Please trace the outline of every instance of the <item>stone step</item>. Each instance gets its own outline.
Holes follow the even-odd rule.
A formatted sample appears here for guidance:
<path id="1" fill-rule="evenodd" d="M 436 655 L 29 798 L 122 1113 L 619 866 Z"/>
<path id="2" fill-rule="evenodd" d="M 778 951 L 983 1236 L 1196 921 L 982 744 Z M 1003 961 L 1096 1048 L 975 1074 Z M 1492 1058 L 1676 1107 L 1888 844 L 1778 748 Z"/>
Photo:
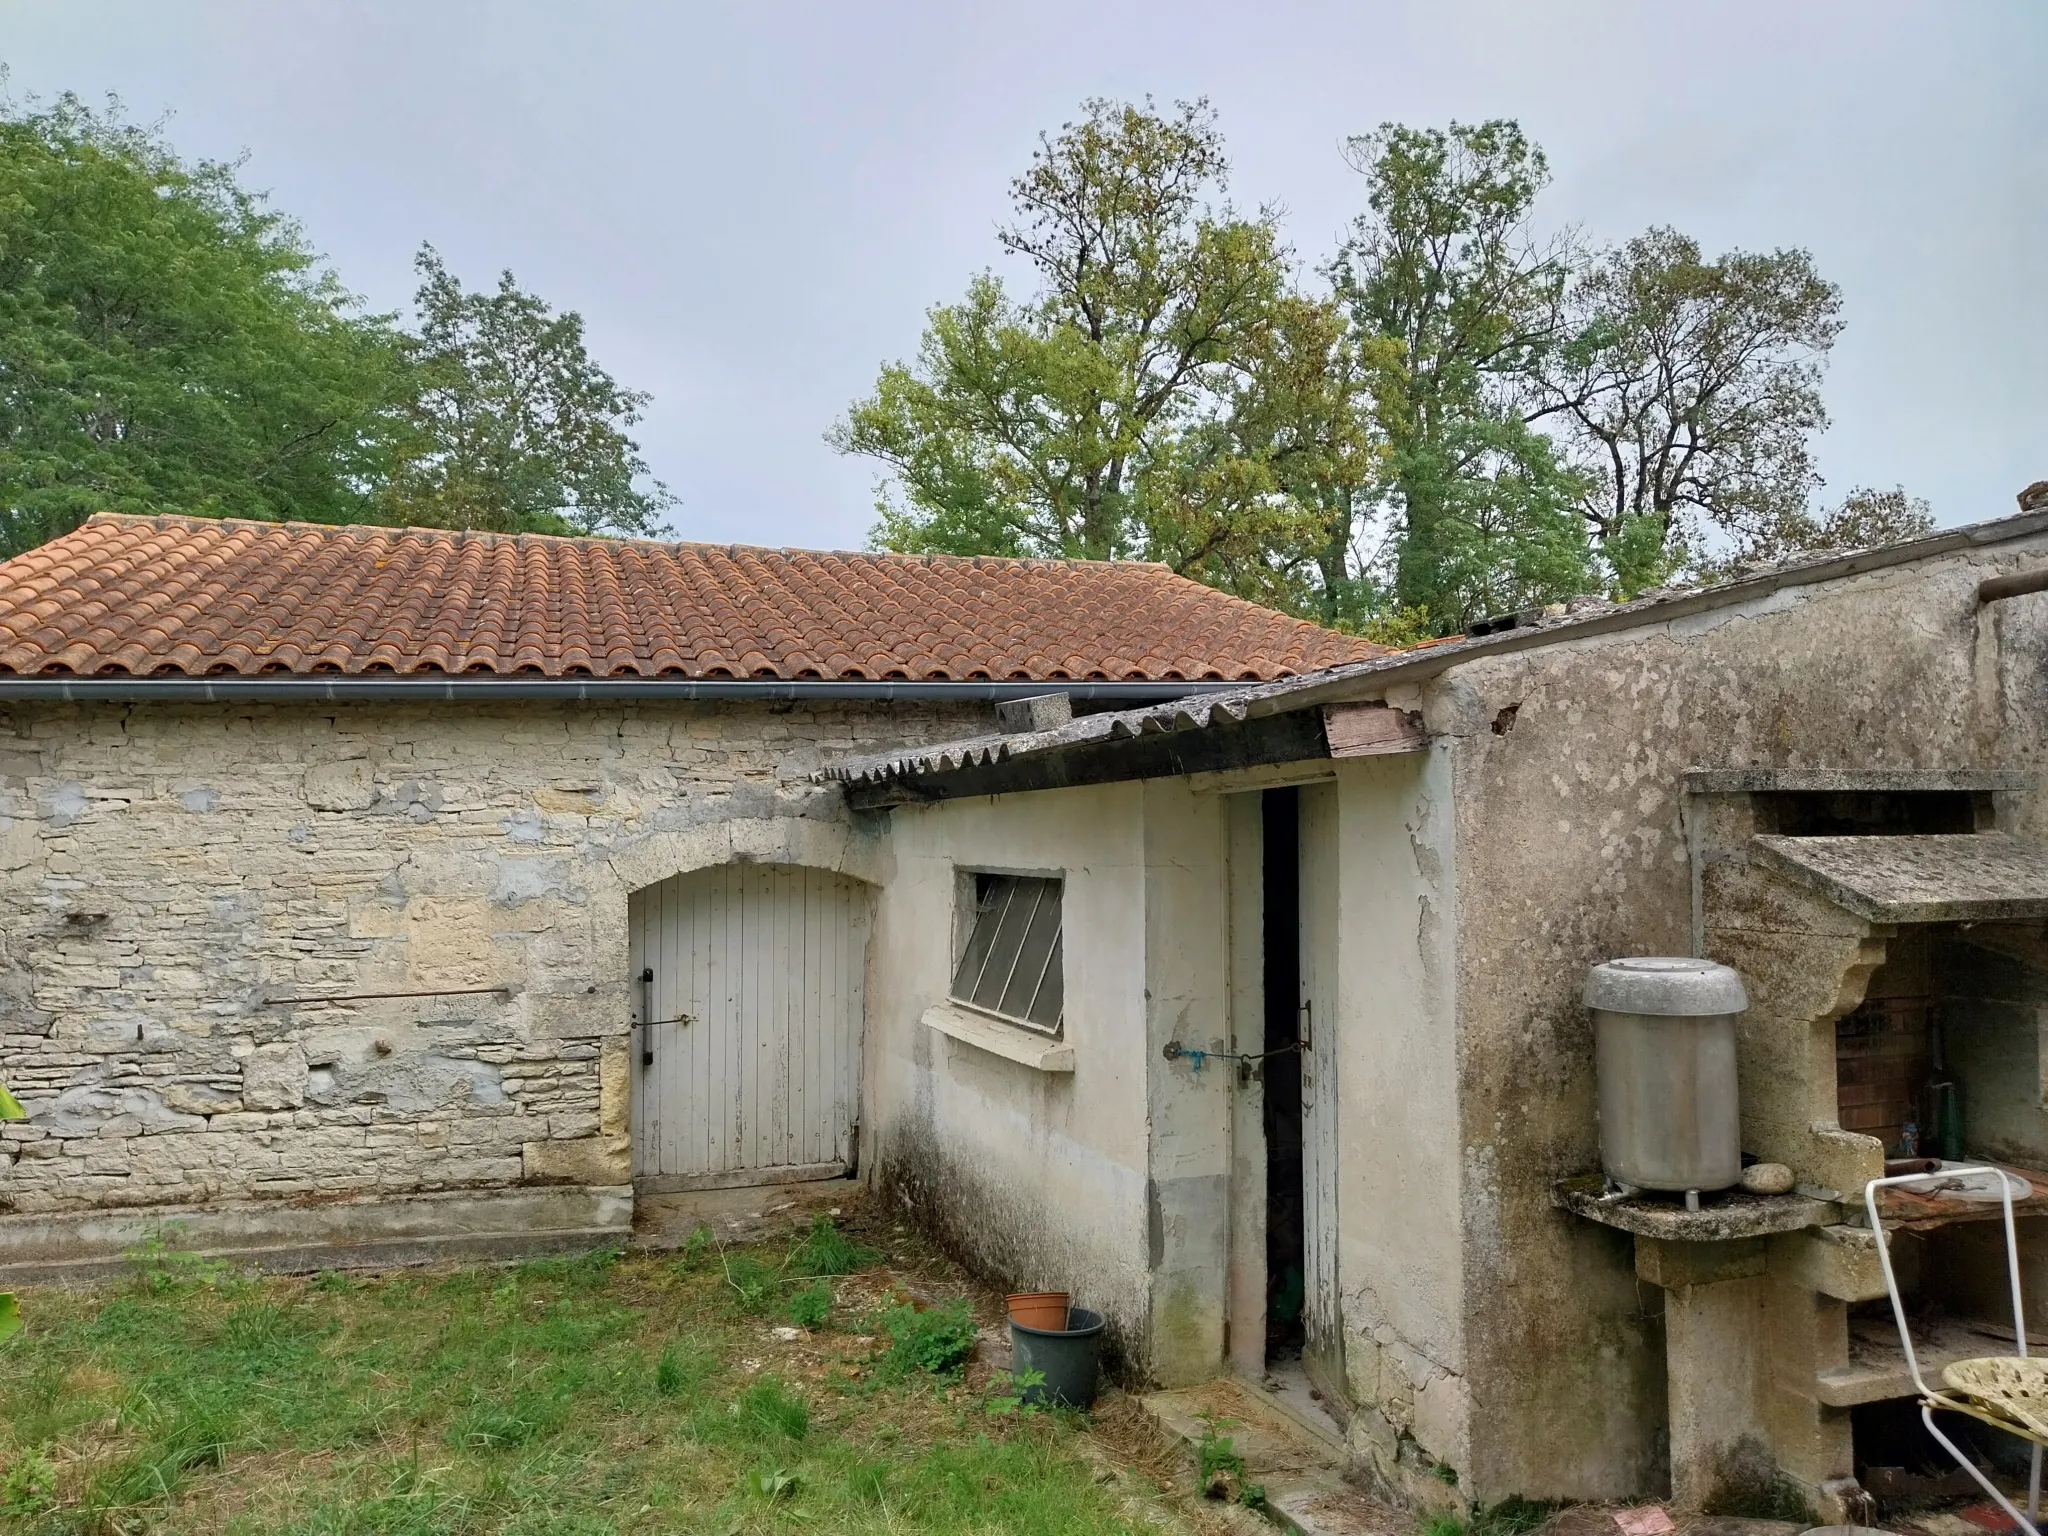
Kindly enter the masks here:
<path id="1" fill-rule="evenodd" d="M 1304 1536 L 1414 1536 L 1414 1517 L 1367 1496 L 1344 1481 L 1342 1443 L 1274 1403 L 1265 1393 L 1231 1377 L 1193 1387 L 1153 1393 L 1140 1399 L 1148 1415 L 1196 1453 L 1211 1430 L 1244 1460 L 1243 1485 L 1264 1489 L 1266 1511 L 1277 1523 Z"/>

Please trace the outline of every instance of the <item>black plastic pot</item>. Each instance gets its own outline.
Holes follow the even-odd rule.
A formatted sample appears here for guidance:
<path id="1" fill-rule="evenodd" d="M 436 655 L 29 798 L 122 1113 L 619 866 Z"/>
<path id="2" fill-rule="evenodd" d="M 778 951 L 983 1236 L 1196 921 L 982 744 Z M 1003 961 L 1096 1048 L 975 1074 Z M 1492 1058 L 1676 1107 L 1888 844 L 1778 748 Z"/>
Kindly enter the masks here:
<path id="1" fill-rule="evenodd" d="M 1028 1370 L 1043 1373 L 1043 1383 L 1026 1389 L 1025 1400 L 1086 1409 L 1095 1400 L 1104 1320 L 1100 1314 L 1080 1307 L 1069 1308 L 1066 1330 L 1043 1330 L 1011 1322 L 1013 1376 L 1021 1379 Z"/>

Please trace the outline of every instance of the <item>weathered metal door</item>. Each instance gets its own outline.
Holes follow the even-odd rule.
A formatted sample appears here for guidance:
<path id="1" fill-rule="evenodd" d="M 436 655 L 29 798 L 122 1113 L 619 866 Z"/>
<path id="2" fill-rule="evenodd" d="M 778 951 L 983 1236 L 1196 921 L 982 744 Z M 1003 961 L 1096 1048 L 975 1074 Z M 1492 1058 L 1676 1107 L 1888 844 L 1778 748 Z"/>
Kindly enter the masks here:
<path id="1" fill-rule="evenodd" d="M 633 1111 L 636 1185 L 654 1191 L 831 1177 L 847 1172 L 855 1161 L 868 921 L 865 892 L 857 882 L 826 871 L 794 866 L 732 863 L 680 876 L 633 894 L 628 905 L 635 1003 Z"/>
<path id="2" fill-rule="evenodd" d="M 1338 1097 L 1336 1028 L 1338 883 L 1338 798 L 1334 784 L 1320 783 L 1303 787 L 1299 802 L 1299 849 L 1304 1282 L 1304 1364 L 1332 1407 L 1346 1401 L 1338 1252 Z"/>

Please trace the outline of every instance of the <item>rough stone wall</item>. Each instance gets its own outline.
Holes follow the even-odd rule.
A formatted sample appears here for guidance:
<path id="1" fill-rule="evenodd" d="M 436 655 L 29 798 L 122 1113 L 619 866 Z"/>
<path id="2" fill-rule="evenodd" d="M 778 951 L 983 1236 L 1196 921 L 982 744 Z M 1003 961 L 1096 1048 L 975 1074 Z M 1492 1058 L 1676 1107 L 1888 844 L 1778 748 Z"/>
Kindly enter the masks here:
<path id="1" fill-rule="evenodd" d="M 1468 1379 L 1475 1414 L 1463 1488 L 1474 1497 L 1614 1497 L 1659 1490 L 1665 1478 L 1661 1297 L 1632 1273 L 1628 1239 L 1552 1209 L 1549 1183 L 1598 1164 L 1592 1041 L 1579 994 L 1587 967 L 1617 954 L 1689 951 L 1691 904 L 1681 776 L 1687 767 L 1859 769 L 2039 768 L 2048 684 L 2048 596 L 2023 597 L 1980 610 L 1974 588 L 1986 575 L 2041 565 L 2048 542 L 2036 539 L 1807 589 L 1788 589 L 1739 607 L 1457 667 L 1403 705 L 1421 705 L 1456 773 L 1459 916 L 1459 1114 L 1463 1152 Z M 2044 798 L 2023 794 L 2007 807 L 2011 826 L 2039 832 Z"/>
<path id="2" fill-rule="evenodd" d="M 532 1184 L 621 1185 L 629 1180 L 626 895 L 680 870 L 747 857 L 851 867 L 874 857 L 875 835 L 807 777 L 824 755 L 963 736 L 992 723 L 979 706 L 529 703 L 498 705 L 14 705 L 0 712 L 0 1072 L 32 1117 L 0 1128 L 0 1210 L 24 1213 L 264 1199 L 304 1200 Z M 496 987 L 505 993 L 280 1005 L 275 998 Z"/>

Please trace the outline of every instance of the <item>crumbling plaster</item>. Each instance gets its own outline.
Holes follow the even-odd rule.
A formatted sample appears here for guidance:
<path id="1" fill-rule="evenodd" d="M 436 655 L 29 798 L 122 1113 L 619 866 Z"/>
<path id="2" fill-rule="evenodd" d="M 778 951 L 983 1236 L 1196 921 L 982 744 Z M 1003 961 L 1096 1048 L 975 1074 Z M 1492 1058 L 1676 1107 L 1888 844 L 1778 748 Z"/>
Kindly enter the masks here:
<path id="1" fill-rule="evenodd" d="M 1470 1459 L 1471 1401 L 1468 1387 L 1461 1255 L 1465 1183 L 1491 1179 L 1491 1169 L 1462 1158 L 1457 1113 L 1455 922 L 1460 876 L 1454 856 L 1451 763 L 1440 753 L 1405 753 L 1340 761 L 1336 765 L 1336 1005 L 1339 1201 L 1339 1271 L 1352 1451 L 1409 1498 L 1443 1497 L 1434 1466 L 1465 1467 Z"/>
<path id="2" fill-rule="evenodd" d="M 812 864 L 877 882 L 887 874 L 883 841 L 808 777 L 822 754 L 962 734 L 986 724 L 980 705 L 528 704 L 8 706 L 0 721 L 0 1073 L 32 1115 L 0 1129 L 0 1211 L 38 1213 L 270 1200 L 288 1203 L 530 1185 L 623 1186 L 629 1181 L 627 894 L 679 872 L 736 859 Z M 290 1006 L 269 998 L 490 987 L 505 993 Z"/>
<path id="3" fill-rule="evenodd" d="M 1456 666 L 1401 704 L 1420 705 L 1456 780 L 1460 1119 L 1465 1182 L 1465 1303 L 1469 1393 L 1486 1411 L 1475 1423 L 1463 1485 L 1472 1496 L 1616 1497 L 1657 1491 L 1666 1483 L 1662 1297 L 1632 1272 L 1629 1239 L 1553 1209 L 1549 1183 L 1598 1164 L 1591 1040 L 1579 993 L 1588 966 L 1616 955 L 1689 950 L 1691 897 L 1680 775 L 1690 766 L 1879 769 L 2039 767 L 2048 597 L 2018 598 L 1981 617 L 1974 588 L 1997 570 L 2039 563 L 2048 546 L 2041 539 L 1880 571 L 1674 621 Z M 2020 796 L 2010 808 L 2014 825 L 2040 827 L 2040 797 Z M 1761 958 L 1748 940 L 1720 956 L 1741 968 Z M 1768 1120 L 1769 1084 L 1744 1084 Z M 1822 1170 L 1809 1137 L 1802 1176 Z"/>

